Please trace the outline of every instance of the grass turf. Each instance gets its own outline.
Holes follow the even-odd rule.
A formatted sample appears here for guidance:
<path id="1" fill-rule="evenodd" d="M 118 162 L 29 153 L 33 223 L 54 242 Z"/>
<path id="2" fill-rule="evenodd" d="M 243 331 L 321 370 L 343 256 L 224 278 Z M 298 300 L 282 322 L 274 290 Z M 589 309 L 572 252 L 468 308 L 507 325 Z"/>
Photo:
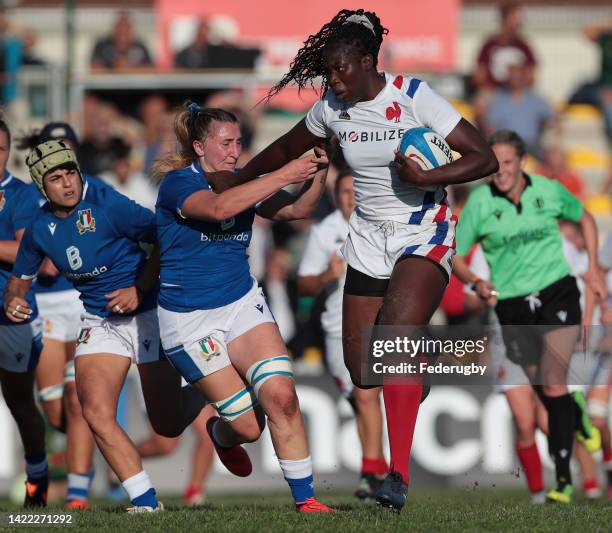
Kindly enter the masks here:
<path id="1" fill-rule="evenodd" d="M 399 516 L 370 504 L 357 503 L 348 493 L 320 492 L 320 500 L 339 509 L 334 515 L 301 515 L 295 512 L 287 495 L 267 494 L 213 495 L 206 506 L 200 509 L 185 508 L 177 498 L 163 498 L 167 512 L 155 514 L 125 515 L 125 506 L 96 500 L 90 510 L 75 513 L 75 530 L 106 529 L 110 531 L 154 531 L 269 532 L 312 532 L 403 531 L 549 531 L 557 533 L 568 531 L 581 531 L 591 533 L 598 531 L 610 531 L 612 522 L 612 505 L 607 501 L 590 502 L 579 500 L 571 506 L 552 504 L 532 506 L 525 491 L 474 487 L 470 489 L 415 490 L 409 497 L 408 504 Z M 19 507 L 0 500 L 0 511 L 19 512 Z M 46 512 L 61 512 L 61 507 L 50 506 Z"/>

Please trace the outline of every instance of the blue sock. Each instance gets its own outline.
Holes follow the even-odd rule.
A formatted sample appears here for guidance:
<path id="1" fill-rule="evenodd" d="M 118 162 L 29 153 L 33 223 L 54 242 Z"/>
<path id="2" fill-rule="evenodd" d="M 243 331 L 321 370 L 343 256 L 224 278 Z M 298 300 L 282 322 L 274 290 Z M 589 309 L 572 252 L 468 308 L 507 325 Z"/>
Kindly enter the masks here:
<path id="1" fill-rule="evenodd" d="M 130 501 L 135 506 L 148 506 L 154 508 L 158 507 L 158 502 L 156 497 L 156 493 L 155 489 L 151 488 L 146 491 L 146 492 L 135 498 Z"/>
<path id="2" fill-rule="evenodd" d="M 290 488 L 293 497 L 297 505 L 304 503 L 308 499 L 314 497 L 313 476 L 311 475 L 307 477 L 297 479 L 285 478 Z"/>
<path id="3" fill-rule="evenodd" d="M 26 469 L 27 481 L 31 483 L 35 483 L 48 476 L 48 466 L 46 458 L 46 453 L 44 450 L 40 452 L 31 454 L 26 454 L 25 458 L 26 462 Z"/>

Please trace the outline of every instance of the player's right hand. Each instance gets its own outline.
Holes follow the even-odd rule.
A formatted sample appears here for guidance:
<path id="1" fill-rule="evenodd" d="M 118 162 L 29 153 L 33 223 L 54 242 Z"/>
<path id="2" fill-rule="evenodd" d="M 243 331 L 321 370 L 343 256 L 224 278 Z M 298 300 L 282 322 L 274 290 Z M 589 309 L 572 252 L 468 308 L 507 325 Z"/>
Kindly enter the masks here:
<path id="1" fill-rule="evenodd" d="M 8 303 L 5 308 L 5 313 L 8 319 L 16 323 L 20 323 L 24 321 L 29 318 L 32 313 L 28 303 L 24 298 L 18 297 L 13 297 Z"/>
<path id="2" fill-rule="evenodd" d="M 334 253 L 331 258 L 330 262 L 327 269 L 329 278 L 332 280 L 336 280 L 340 278 L 340 277 L 344 275 L 345 267 L 345 263 L 342 258 L 337 255 L 339 254 Z"/>
<path id="3" fill-rule="evenodd" d="M 283 166 L 281 170 L 282 175 L 288 183 L 301 183 L 313 178 L 318 168 L 318 159 L 312 156 L 306 156 L 301 158 L 292 160 Z"/>
<path id="4" fill-rule="evenodd" d="M 474 290 L 479 297 L 487 302 L 487 304 L 492 306 L 497 303 L 497 293 L 495 285 L 492 284 L 485 280 L 478 280 L 474 286 Z"/>

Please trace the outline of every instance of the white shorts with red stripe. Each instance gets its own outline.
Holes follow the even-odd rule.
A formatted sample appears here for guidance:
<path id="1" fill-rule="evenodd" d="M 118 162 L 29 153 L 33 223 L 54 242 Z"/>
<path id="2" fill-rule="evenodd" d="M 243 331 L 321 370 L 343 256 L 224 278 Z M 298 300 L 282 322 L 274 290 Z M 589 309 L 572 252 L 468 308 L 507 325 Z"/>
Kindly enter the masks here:
<path id="1" fill-rule="evenodd" d="M 429 206 L 424 205 L 422 210 L 408 215 L 407 223 L 388 220 L 374 221 L 364 219 L 355 210 L 349 221 L 349 235 L 342 252 L 348 264 L 353 268 L 374 278 L 383 279 L 390 278 L 395 264 L 402 256 L 413 255 L 427 258 L 441 265 L 450 277 L 453 257 L 455 253 L 455 228 L 457 219 L 446 204 Z"/>

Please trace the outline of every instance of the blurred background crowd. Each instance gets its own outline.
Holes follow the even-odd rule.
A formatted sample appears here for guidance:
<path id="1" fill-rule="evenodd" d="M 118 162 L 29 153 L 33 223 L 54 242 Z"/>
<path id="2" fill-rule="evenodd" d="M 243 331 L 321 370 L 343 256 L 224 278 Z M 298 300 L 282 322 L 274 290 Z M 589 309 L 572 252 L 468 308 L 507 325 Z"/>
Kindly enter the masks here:
<path id="1" fill-rule="evenodd" d="M 281 58 L 292 56 L 302 40 L 327 17 L 322 11 L 319 21 L 285 36 L 281 29 L 274 38 L 254 35 L 251 18 L 254 11 L 236 17 L 235 6 L 223 11 L 223 2 L 205 2 L 194 11 L 188 9 L 197 3 L 137 0 L 124 10 L 125 3 L 111 0 L 4 0 L 0 15 L 0 94 L 6 118 L 17 136 L 52 120 L 68 120 L 79 132 L 79 158 L 83 171 L 100 177 L 149 208 L 154 208 L 158 184 L 148 177 L 152 162 L 174 148 L 173 109 L 187 99 L 233 111 L 241 119 L 244 149 L 242 163 L 300 119 L 317 95 L 286 90 L 283 96 L 261 104 L 260 99 L 288 65 Z M 583 2 L 580 7 L 555 1 L 491 2 L 444 0 L 449 10 L 444 18 L 428 15 L 429 33 L 413 43 L 408 36 L 385 47 L 382 68 L 424 77 L 486 135 L 500 128 L 514 129 L 526 140 L 530 156 L 529 169 L 560 181 L 598 216 L 603 233 L 610 227 L 612 174 L 612 8 L 599 1 Z M 258 218 L 250 251 L 253 273 L 264 287 L 286 341 L 306 372 L 323 370 L 318 316 L 322 305 L 316 298 L 298 296 L 295 278 L 308 227 L 334 210 L 333 180 L 343 161 L 338 153 L 326 196 L 313 220 L 271 224 Z M 454 322 L 467 313 L 462 290 L 448 295 L 438 320 Z M 471 187 L 458 186 L 450 194 L 459 212 Z M 24 179 L 23 152 L 13 150 L 11 169 Z M 379 13 L 393 38 L 395 28 L 384 12 L 390 2 L 382 2 Z M 270 13 L 263 5 L 258 16 Z"/>

